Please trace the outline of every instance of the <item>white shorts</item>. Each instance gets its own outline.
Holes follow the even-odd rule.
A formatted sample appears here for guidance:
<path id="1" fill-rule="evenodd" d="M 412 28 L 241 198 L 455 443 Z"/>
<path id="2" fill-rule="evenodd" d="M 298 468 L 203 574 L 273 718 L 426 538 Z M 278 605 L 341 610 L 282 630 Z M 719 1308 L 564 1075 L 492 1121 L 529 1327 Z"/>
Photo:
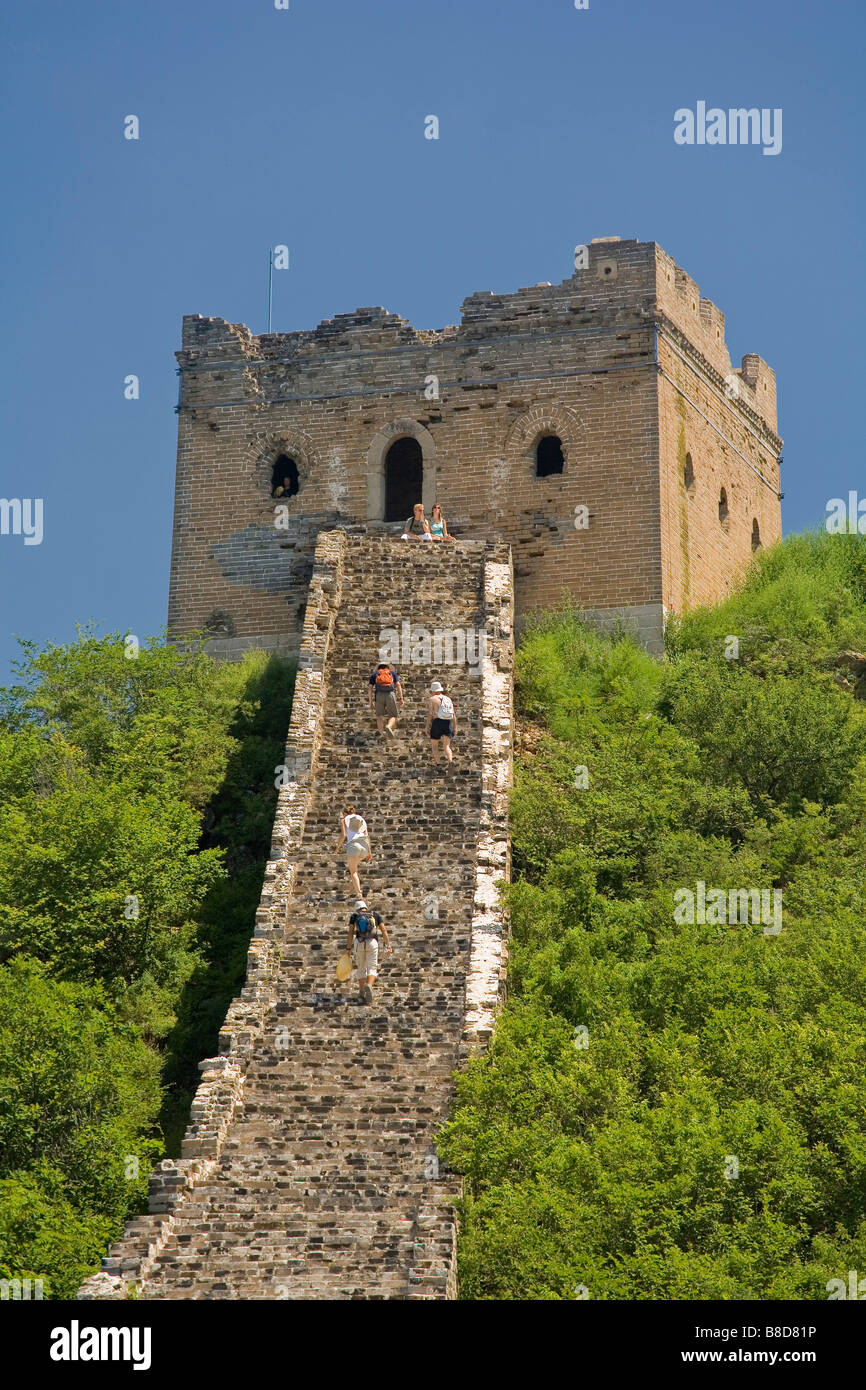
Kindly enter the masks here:
<path id="1" fill-rule="evenodd" d="M 379 941 L 375 938 L 365 943 L 356 939 L 353 948 L 353 957 L 357 978 L 365 978 L 369 976 L 377 976 L 378 954 Z"/>

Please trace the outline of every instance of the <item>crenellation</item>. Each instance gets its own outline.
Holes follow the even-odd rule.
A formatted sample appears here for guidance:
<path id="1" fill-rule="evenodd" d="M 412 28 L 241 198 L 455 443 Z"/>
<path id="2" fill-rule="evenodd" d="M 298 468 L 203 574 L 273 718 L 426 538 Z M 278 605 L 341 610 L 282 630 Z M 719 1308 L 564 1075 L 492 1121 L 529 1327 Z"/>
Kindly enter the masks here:
<path id="1" fill-rule="evenodd" d="M 452 532 L 462 538 L 495 539 L 515 549 L 517 614 L 558 602 L 565 589 L 585 608 L 609 617 L 631 612 L 639 628 L 660 649 L 664 614 L 723 596 L 751 558 L 754 521 L 765 545 L 780 535 L 776 377 L 760 356 L 747 353 L 734 371 L 725 340 L 725 315 L 657 243 L 608 237 L 587 243 L 588 264 L 559 283 L 535 283 L 508 294 L 481 290 L 464 298 L 459 324 L 425 331 L 378 305 L 336 315 L 310 330 L 256 336 L 221 319 L 186 318 L 180 353 L 178 469 L 169 615 L 171 633 L 180 637 L 224 613 L 234 629 L 215 638 L 213 650 L 230 657 L 252 643 L 280 651 L 299 645 L 298 617 L 318 531 L 336 525 L 396 533 L 413 500 L 442 503 Z M 272 469 L 280 454 L 295 461 L 300 486 L 279 526 L 270 494 Z M 400 515 L 386 512 L 389 487 L 408 464 L 392 463 L 388 452 L 402 439 L 420 466 L 416 497 L 407 472 Z M 732 507 L 724 534 L 719 530 L 718 491 L 723 474 L 731 495 L 753 498 L 751 509 Z M 545 435 L 560 440 L 561 472 L 540 476 L 537 452 Z M 701 459 L 685 522 L 681 479 L 687 452 Z M 573 525 L 577 507 L 588 509 L 588 528 Z"/>

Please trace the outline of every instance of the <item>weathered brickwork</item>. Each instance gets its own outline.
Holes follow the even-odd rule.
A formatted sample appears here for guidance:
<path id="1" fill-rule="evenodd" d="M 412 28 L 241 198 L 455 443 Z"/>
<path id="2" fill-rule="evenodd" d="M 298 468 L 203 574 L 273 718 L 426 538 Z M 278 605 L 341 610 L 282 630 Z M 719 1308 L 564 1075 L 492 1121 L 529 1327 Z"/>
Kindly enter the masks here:
<path id="1" fill-rule="evenodd" d="M 124 1299 L 132 1283 L 143 1299 L 436 1299 L 456 1296 L 456 1202 L 461 1180 L 438 1167 L 434 1141 L 452 1103 L 454 1070 L 491 1034 L 505 976 L 506 936 L 498 885 L 509 878 L 508 801 L 512 759 L 513 603 L 510 556 L 504 544 L 461 541 L 447 547 L 415 544 L 322 532 L 315 551 L 286 755 L 287 783 L 280 791 L 271 848 L 242 994 L 232 1003 L 220 1036 L 220 1055 L 205 1061 L 180 1159 L 162 1162 L 150 1179 L 150 1213 L 132 1222 L 79 1294 L 80 1299 Z M 372 1007 L 359 1002 L 355 984 L 335 982 L 353 896 L 337 847 L 339 811 L 352 800 L 368 820 L 374 859 L 361 872 L 370 907 L 383 913 L 392 935 L 394 956 L 380 955 L 381 978 Z M 385 630 L 404 631 L 422 636 L 449 628 L 475 635 L 458 663 L 410 648 L 399 666 L 407 705 L 394 740 L 378 735 L 367 707 L 367 679 Z M 455 762 L 446 771 L 432 769 L 424 725 L 427 689 L 433 676 L 446 683 L 458 716 Z"/>
<path id="2" fill-rule="evenodd" d="M 754 541 L 765 547 L 781 537 L 779 440 L 777 429 L 775 373 L 755 354 L 744 356 L 741 368 L 732 370 L 724 338 L 724 315 L 708 299 L 702 299 L 696 284 L 659 249 L 658 264 L 660 322 L 658 378 L 660 433 L 663 582 L 665 609 L 677 611 L 723 598 L 753 556 Z M 720 519 L 719 504 L 724 488 L 728 517 Z M 695 480 L 685 485 L 687 459 Z"/>
<path id="3" fill-rule="evenodd" d="M 477 293 L 464 300 L 460 325 L 424 332 L 378 307 L 338 316 L 310 331 L 254 336 L 243 326 L 195 316 L 183 320 L 179 437 L 169 622 L 178 637 L 204 625 L 217 634 L 211 650 L 226 655 L 253 643 L 278 649 L 296 646 L 316 534 L 331 525 L 374 533 L 384 525 L 386 452 L 397 438 L 417 439 L 423 458 L 422 500 L 442 502 L 451 530 L 463 537 L 507 542 L 513 547 L 517 614 L 556 603 L 565 591 L 604 620 L 624 611 L 650 646 L 659 647 L 665 613 L 723 596 L 753 554 L 753 534 L 765 546 L 781 535 L 774 373 L 758 356 L 748 355 L 734 372 L 725 343 L 723 315 L 657 244 L 607 239 L 590 244 L 588 265 L 558 285 L 538 285 L 509 294 Z M 272 467 L 282 452 L 298 463 L 300 489 L 281 516 L 270 495 Z M 535 448 L 546 433 L 562 440 L 563 471 L 537 477 Z M 588 508 L 588 528 L 575 529 L 575 507 Z M 685 484 L 686 454 L 694 465 L 694 484 Z M 719 499 L 724 486 L 728 511 L 720 520 Z"/>

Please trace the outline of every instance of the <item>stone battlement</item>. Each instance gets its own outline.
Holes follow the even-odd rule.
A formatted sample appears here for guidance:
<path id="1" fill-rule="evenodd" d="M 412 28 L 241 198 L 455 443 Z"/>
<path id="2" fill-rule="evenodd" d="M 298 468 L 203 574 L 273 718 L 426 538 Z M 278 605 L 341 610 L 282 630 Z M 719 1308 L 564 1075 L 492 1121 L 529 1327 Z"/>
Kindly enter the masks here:
<path id="1" fill-rule="evenodd" d="M 623 616 L 653 651 L 662 651 L 665 615 L 724 598 L 759 548 L 780 538 L 780 453 L 774 372 L 757 353 L 747 353 L 736 368 L 725 343 L 725 315 L 657 243 L 605 238 L 589 242 L 566 279 L 505 292 L 479 291 L 463 299 L 459 323 L 423 331 L 378 305 L 336 315 L 310 330 L 256 335 L 243 325 L 197 316 L 185 318 L 179 362 L 178 459 L 169 615 L 170 632 L 179 638 L 202 626 L 216 636 L 214 649 L 229 656 L 252 644 L 276 650 L 296 650 L 316 535 L 334 526 L 398 533 L 414 502 L 442 503 L 451 532 L 464 539 L 494 539 L 513 548 L 517 615 L 558 603 L 564 593 L 607 623 Z M 295 473 L 294 491 L 279 509 L 271 495 L 282 461 Z"/>
<path id="2" fill-rule="evenodd" d="M 692 339 L 710 363 L 726 377 L 733 369 L 725 343 L 725 315 L 710 299 L 702 297 L 695 281 L 656 244 L 607 238 L 594 240 L 587 249 L 590 265 L 558 284 L 539 284 L 508 293 L 476 292 L 462 302 L 460 324 L 437 330 L 417 330 L 406 320 L 380 306 L 361 308 L 325 320 L 312 330 L 254 335 L 243 325 L 195 315 L 184 318 L 182 344 L 178 359 L 182 371 L 223 368 L 297 362 L 321 349 L 333 360 L 339 351 L 377 353 L 401 348 L 421 350 L 475 341 L 480 333 L 502 337 L 514 330 L 545 330 L 551 333 L 575 330 L 580 312 L 609 314 L 615 305 L 631 307 L 639 319 L 664 313 Z M 755 390 L 758 411 L 775 430 L 775 375 L 759 356 L 748 353 L 739 369 L 745 384 Z M 772 409 L 764 394 L 764 380 L 757 382 L 759 373 L 772 388 Z"/>

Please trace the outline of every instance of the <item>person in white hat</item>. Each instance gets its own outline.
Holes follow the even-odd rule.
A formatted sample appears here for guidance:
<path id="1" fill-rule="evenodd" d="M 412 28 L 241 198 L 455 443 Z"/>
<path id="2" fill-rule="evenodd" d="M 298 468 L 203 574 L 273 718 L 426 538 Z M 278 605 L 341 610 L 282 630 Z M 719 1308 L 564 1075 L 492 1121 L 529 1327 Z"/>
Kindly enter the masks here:
<path id="1" fill-rule="evenodd" d="M 451 742 L 456 732 L 456 717 L 453 702 L 439 681 L 433 681 L 429 687 L 427 715 L 427 734 L 431 740 L 431 746 L 434 766 L 440 766 L 443 750 L 446 765 L 453 761 Z"/>
<path id="2" fill-rule="evenodd" d="M 394 953 L 382 915 L 369 910 L 364 899 L 360 897 L 355 903 L 353 912 L 349 920 L 349 929 L 346 949 L 352 953 L 361 998 L 366 1005 L 372 1003 L 374 985 L 378 971 L 378 934 L 381 930 L 389 954 Z"/>

